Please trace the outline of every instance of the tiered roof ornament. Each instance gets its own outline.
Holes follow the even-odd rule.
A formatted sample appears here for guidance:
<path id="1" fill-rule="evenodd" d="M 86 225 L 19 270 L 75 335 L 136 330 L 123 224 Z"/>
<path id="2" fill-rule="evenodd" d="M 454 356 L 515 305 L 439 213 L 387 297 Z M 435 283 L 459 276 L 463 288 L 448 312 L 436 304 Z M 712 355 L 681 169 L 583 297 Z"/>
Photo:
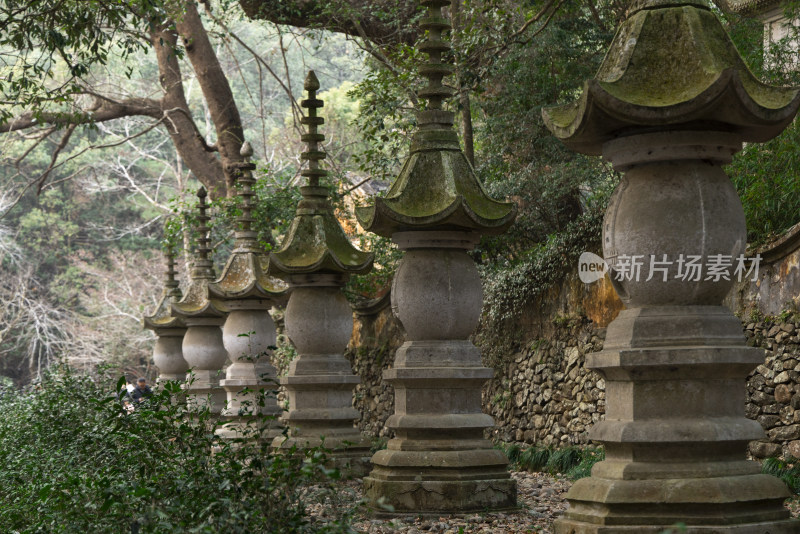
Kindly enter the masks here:
<path id="1" fill-rule="evenodd" d="M 427 14 L 420 22 L 420 27 L 427 32 L 426 38 L 419 46 L 420 50 L 427 53 L 429 58 L 419 71 L 427 80 L 427 86 L 418 92 L 418 96 L 426 101 L 425 108 L 417 113 L 418 130 L 413 137 L 410 154 L 399 176 L 384 198 L 377 198 L 373 206 L 356 208 L 356 215 L 361 225 L 368 231 L 385 236 L 401 231 L 414 230 L 458 230 L 482 233 L 502 233 L 512 222 L 517 212 L 513 204 L 494 200 L 486 193 L 461 149 L 457 133 L 453 130 L 454 114 L 443 109 L 443 101 L 454 93 L 443 82 L 443 78 L 453 72 L 453 66 L 442 62 L 443 55 L 450 51 L 450 43 L 442 39 L 443 32 L 451 28 L 450 22 L 442 15 L 442 7 L 451 5 L 449 0 L 421 0 L 421 4 L 427 8 Z"/>
<path id="2" fill-rule="evenodd" d="M 706 0 L 685 0 L 679 3 L 669 0 L 638 0 L 631 3 L 626 20 L 620 27 L 596 76 L 586 82 L 579 99 L 571 103 L 542 110 L 545 124 L 567 147 L 582 153 L 600 156 L 603 144 L 632 128 L 653 126 L 685 128 L 687 124 L 712 125 L 741 136 L 745 142 L 763 142 L 776 136 L 791 122 L 797 109 L 798 93 L 794 88 L 769 86 L 756 78 L 745 64 L 724 28 L 710 10 Z M 665 8 L 680 7 L 679 16 Z"/>
<path id="3" fill-rule="evenodd" d="M 198 224 L 196 230 L 199 235 L 190 273 L 190 280 L 184 297 L 179 301 L 172 304 L 172 311 L 175 315 L 183 318 L 204 317 L 225 317 L 226 311 L 222 303 L 209 297 L 209 286 L 216 278 L 212 261 L 210 257 L 210 242 L 208 222 L 210 218 L 207 214 L 207 206 L 206 202 L 207 192 L 205 188 L 201 186 L 197 193 L 198 201 L 197 209 L 198 213 L 197 220 Z"/>
<path id="4" fill-rule="evenodd" d="M 176 279 L 175 260 L 174 248 L 168 244 L 164 252 L 165 261 L 167 268 L 165 274 L 164 286 L 161 297 L 152 315 L 143 317 L 142 322 L 144 328 L 158 332 L 163 329 L 184 329 L 185 325 L 180 317 L 173 315 L 171 307 L 172 303 L 177 302 L 181 299 L 182 293 L 179 287 L 179 283 Z"/>
<path id="5" fill-rule="evenodd" d="M 316 92 L 321 87 L 314 72 L 310 71 L 306 77 L 304 87 L 308 93 L 308 98 L 301 101 L 301 105 L 308 109 L 308 116 L 302 118 L 301 123 L 307 126 L 307 132 L 300 137 L 306 144 L 306 149 L 302 154 L 302 159 L 309 162 L 308 167 L 300 172 L 307 180 L 307 185 L 300 188 L 302 197 L 293 220 L 280 249 L 271 255 L 270 272 L 276 276 L 286 278 L 294 274 L 328 273 L 345 275 L 366 273 L 372 268 L 373 254 L 361 251 L 352 245 L 335 216 L 328 197 L 328 189 L 319 182 L 328 172 L 320 167 L 320 162 L 327 156 L 318 146 L 325 138 L 317 129 L 325 120 L 317 115 L 317 110 L 323 107 L 323 101 L 316 98 Z"/>
<path id="6" fill-rule="evenodd" d="M 227 300 L 282 298 L 288 289 L 285 283 L 267 274 L 269 257 L 257 240 L 257 234 L 251 225 L 255 220 L 252 215 L 254 191 L 252 186 L 255 182 L 252 173 L 256 166 L 248 159 L 254 154 L 250 142 L 244 142 L 240 154 L 249 161 L 238 164 L 237 184 L 241 187 L 238 193 L 241 199 L 240 214 L 237 218 L 237 227 L 235 234 L 234 248 L 219 280 L 209 284 L 209 291 L 212 298 Z"/>
<path id="7" fill-rule="evenodd" d="M 705 0 L 635 0 L 620 27 L 595 78 L 586 82 L 577 102 L 543 110 L 545 124 L 568 148 L 587 154 L 600 155 L 622 174 L 604 218 L 602 243 L 610 277 L 626 308 L 608 326 L 603 351 L 586 355 L 585 367 L 599 373 L 606 380 L 606 417 L 591 428 L 587 437 L 604 445 L 606 459 L 593 467 L 591 476 L 575 482 L 566 496 L 570 508 L 553 524 L 555 534 L 615 532 L 661 532 L 679 517 L 688 532 L 800 532 L 782 503 L 790 493 L 779 479 L 763 474 L 759 466 L 746 458 L 747 443 L 762 439 L 765 433 L 758 422 L 744 417 L 745 376 L 765 359 L 762 351 L 744 345 L 740 322 L 722 302 L 735 283 L 735 276 L 710 277 L 715 258 L 744 258 L 747 233 L 743 209 L 736 190 L 723 169 L 745 142 L 763 142 L 777 135 L 791 122 L 800 104 L 799 89 L 767 86 L 755 78 Z M 682 261 L 685 256 L 699 258 L 704 276 L 686 278 Z M 625 276 L 635 258 L 651 277 Z M 664 277 L 651 275 L 659 269 Z"/>

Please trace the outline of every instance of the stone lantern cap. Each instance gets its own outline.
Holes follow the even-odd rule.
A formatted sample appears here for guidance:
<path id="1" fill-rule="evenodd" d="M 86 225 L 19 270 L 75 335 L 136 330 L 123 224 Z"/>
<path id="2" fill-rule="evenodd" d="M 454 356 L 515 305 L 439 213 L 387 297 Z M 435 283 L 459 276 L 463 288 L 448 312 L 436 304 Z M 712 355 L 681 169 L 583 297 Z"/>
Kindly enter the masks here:
<path id="1" fill-rule="evenodd" d="M 251 187 L 255 182 L 252 175 L 255 165 L 248 161 L 239 165 L 237 176 L 238 192 L 241 199 L 241 214 L 237 218 L 238 227 L 235 233 L 234 248 L 219 279 L 207 285 L 211 298 L 226 300 L 271 299 L 282 300 L 287 294 L 288 286 L 281 280 L 267 274 L 269 261 L 269 257 L 266 251 L 257 241 L 257 233 L 251 228 L 254 221 L 252 214 L 254 192 Z M 240 154 L 249 160 L 253 153 L 250 142 L 244 142 Z"/>
<path id="2" fill-rule="evenodd" d="M 209 241 L 209 228 L 207 224 L 210 219 L 206 212 L 207 208 L 206 202 L 207 192 L 203 186 L 198 191 L 198 225 L 197 230 L 199 234 L 198 245 L 195 251 L 190 277 L 190 281 L 184 296 L 180 301 L 171 304 L 172 314 L 183 319 L 194 318 L 220 318 L 225 317 L 227 311 L 221 301 L 209 298 L 209 285 L 215 278 L 213 264 L 209 256 L 210 252 Z"/>
<path id="3" fill-rule="evenodd" d="M 428 61 L 421 65 L 420 72 L 428 81 L 428 86 L 418 92 L 418 96 L 426 101 L 426 107 L 417 113 L 418 130 L 413 137 L 410 154 L 396 180 L 384 198 L 375 198 L 375 205 L 356 208 L 356 215 L 360 224 L 368 231 L 385 236 L 401 231 L 414 230 L 462 230 L 483 233 L 502 233 L 513 221 L 517 211 L 513 204 L 494 200 L 484 190 L 473 169 L 462 152 L 457 134 L 453 129 L 453 113 L 443 109 L 443 102 L 453 91 L 442 83 L 443 77 L 453 72 L 453 66 L 443 62 L 442 56 L 450 51 L 450 44 L 442 39 L 443 32 L 451 28 L 450 22 L 442 15 L 442 7 L 451 5 L 449 0 L 421 0 L 421 4 L 427 8 L 427 14 L 420 21 L 420 27 L 428 32 L 426 38 L 420 45 L 420 50 L 428 54 Z"/>
<path id="4" fill-rule="evenodd" d="M 181 318 L 172 315 L 171 304 L 180 300 L 182 295 L 178 282 L 175 277 L 176 272 L 175 267 L 175 258 L 172 246 L 167 245 L 164 255 L 166 262 L 166 266 L 164 286 L 161 297 L 153 313 L 142 318 L 142 324 L 145 329 L 157 331 L 168 329 L 184 329 L 185 325 Z"/>
<path id="5" fill-rule="evenodd" d="M 308 109 L 308 116 L 300 119 L 309 129 L 301 138 L 307 144 L 301 158 L 309 162 L 309 166 L 300 173 L 308 179 L 308 185 L 300 188 L 303 197 L 298 205 L 295 216 L 280 249 L 271 254 L 270 273 L 282 278 L 294 274 L 331 273 L 336 274 L 364 274 L 372 268 L 374 254 L 361 251 L 353 246 L 336 218 L 328 198 L 328 189 L 319 185 L 319 179 L 327 176 L 327 171 L 319 167 L 319 162 L 327 156 L 318 146 L 326 138 L 316 130 L 325 120 L 317 115 L 317 110 L 323 107 L 323 101 L 315 97 L 320 85 L 314 71 L 309 71 L 304 86 L 309 95 L 300 104 Z"/>
<path id="6" fill-rule="evenodd" d="M 661 129 L 695 129 L 729 132 L 739 135 L 744 142 L 763 142 L 776 136 L 791 122 L 800 103 L 797 88 L 773 87 L 760 82 L 747 67 L 722 25 L 704 0 L 669 2 L 665 0 L 646 0 L 633 3 L 627 19 L 621 25 L 595 78 L 587 81 L 578 100 L 570 104 L 543 109 L 542 113 L 546 126 L 572 150 L 598 156 L 605 142 L 626 135 L 635 127 L 657 127 Z"/>

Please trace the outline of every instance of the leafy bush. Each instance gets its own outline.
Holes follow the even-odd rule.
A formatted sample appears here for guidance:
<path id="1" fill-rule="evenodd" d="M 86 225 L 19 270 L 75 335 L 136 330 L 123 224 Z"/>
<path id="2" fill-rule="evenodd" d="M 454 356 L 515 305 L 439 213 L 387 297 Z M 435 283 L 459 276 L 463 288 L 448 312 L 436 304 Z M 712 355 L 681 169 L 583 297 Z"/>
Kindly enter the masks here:
<path id="1" fill-rule="evenodd" d="M 311 450 L 304 455 L 293 449 L 276 455 L 269 450 L 269 443 L 222 443 L 214 434 L 215 425 L 207 412 L 189 413 L 179 401 L 180 389 L 176 383 L 168 383 L 130 415 L 119 404 L 112 388 L 62 367 L 51 371 L 41 383 L 21 392 L 3 389 L 0 398 L 0 518 L 5 533 L 110 532 L 157 533 L 348 532 L 346 507 L 337 505 L 338 493 L 332 488 L 339 473 L 323 468 L 325 457 L 321 450 Z M 313 500 L 334 505 L 330 520 L 313 522 L 305 508 Z M 122 378 L 116 387 L 125 385 Z"/>
<path id="2" fill-rule="evenodd" d="M 778 477 L 787 485 L 792 493 L 796 494 L 800 494 L 800 462 L 794 459 L 789 459 L 785 460 L 773 457 L 765 459 L 762 465 L 762 473 L 769 474 Z"/>
<path id="3" fill-rule="evenodd" d="M 585 448 L 573 447 L 567 447 L 560 449 L 553 449 L 534 446 L 524 449 L 516 444 L 500 444 L 499 446 L 505 453 L 514 469 L 532 472 L 546 472 L 552 475 L 561 474 L 572 480 L 588 477 L 594 464 L 604 459 L 605 454 L 603 449 L 590 447 Z"/>

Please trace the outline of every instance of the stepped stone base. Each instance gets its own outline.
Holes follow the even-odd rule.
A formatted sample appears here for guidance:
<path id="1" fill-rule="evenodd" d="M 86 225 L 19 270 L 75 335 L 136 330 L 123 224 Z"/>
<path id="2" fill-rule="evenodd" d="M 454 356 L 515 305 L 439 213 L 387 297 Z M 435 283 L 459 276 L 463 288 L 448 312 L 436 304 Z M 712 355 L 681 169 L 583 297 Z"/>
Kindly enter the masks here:
<path id="1" fill-rule="evenodd" d="M 326 454 L 328 459 L 327 467 L 338 469 L 342 475 L 348 478 L 360 478 L 369 473 L 371 467 L 370 458 L 371 454 L 370 450 L 371 446 L 369 439 L 363 436 L 354 429 L 347 433 L 334 436 L 333 435 L 312 437 L 313 432 L 304 432 L 304 435 L 299 435 L 287 437 L 282 435 L 277 436 L 273 441 L 273 448 L 286 450 L 295 447 L 301 451 L 312 448 L 321 447 L 327 450 Z"/>
<path id="2" fill-rule="evenodd" d="M 478 512 L 513 510 L 517 508 L 517 495 L 515 482 L 509 478 L 498 474 L 496 479 L 484 475 L 480 480 L 436 480 L 435 475 L 423 474 L 420 480 L 389 480 L 383 479 L 382 469 L 376 468 L 364 480 L 364 491 L 375 514 L 380 517 L 389 517 L 408 514 L 437 516 Z"/>
<path id="3" fill-rule="evenodd" d="M 698 526 L 690 525 L 669 527 L 673 525 L 655 527 L 651 526 L 617 526 L 597 525 L 561 519 L 555 522 L 553 531 L 557 534 L 631 534 L 635 533 L 650 534 L 662 534 L 666 532 L 672 534 L 791 534 L 800 533 L 800 526 L 796 520 L 788 520 L 769 522 L 754 523 L 726 526 Z"/>

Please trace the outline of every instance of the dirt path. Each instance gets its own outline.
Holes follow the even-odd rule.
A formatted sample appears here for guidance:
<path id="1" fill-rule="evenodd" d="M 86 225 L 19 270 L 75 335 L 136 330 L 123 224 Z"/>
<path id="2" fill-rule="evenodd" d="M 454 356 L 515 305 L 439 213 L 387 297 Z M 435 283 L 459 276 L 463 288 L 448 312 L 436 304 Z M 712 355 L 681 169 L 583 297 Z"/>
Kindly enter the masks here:
<path id="1" fill-rule="evenodd" d="M 358 532 L 370 534 L 423 534 L 427 533 L 444 534 L 501 534 L 550 533 L 553 520 L 563 513 L 567 506 L 564 495 L 571 485 L 569 480 L 540 473 L 513 472 L 512 476 L 517 480 L 520 511 L 513 513 L 504 513 L 473 515 L 457 518 L 421 519 L 410 516 L 387 520 L 370 519 L 362 515 L 357 516 L 352 526 Z M 348 500 L 353 504 L 360 499 L 361 481 L 347 483 Z M 796 498 L 786 505 L 795 517 L 800 516 L 800 501 Z"/>

